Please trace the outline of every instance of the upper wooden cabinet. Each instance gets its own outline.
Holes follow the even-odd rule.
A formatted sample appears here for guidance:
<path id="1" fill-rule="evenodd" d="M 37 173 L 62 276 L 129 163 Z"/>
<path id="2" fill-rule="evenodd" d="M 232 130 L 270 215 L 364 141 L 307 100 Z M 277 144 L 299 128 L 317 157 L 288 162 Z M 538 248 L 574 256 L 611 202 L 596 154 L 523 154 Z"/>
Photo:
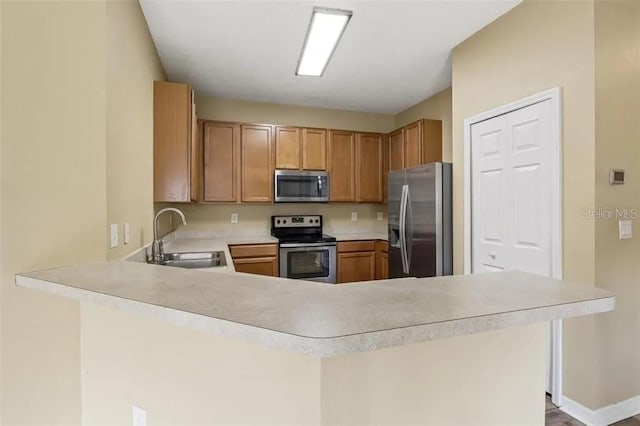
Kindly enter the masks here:
<path id="1" fill-rule="evenodd" d="M 234 123 L 205 121 L 201 123 L 203 130 L 202 134 L 203 144 L 204 171 L 203 176 L 203 202 L 238 202 L 240 159 L 240 124 Z"/>
<path id="2" fill-rule="evenodd" d="M 442 122 L 439 120 L 421 119 L 393 132 L 388 135 L 389 139 L 389 169 L 393 170 L 421 165 L 437 161 L 442 161 Z"/>
<path id="3" fill-rule="evenodd" d="M 188 202 L 199 199 L 200 163 L 197 133 L 197 125 L 193 92 L 188 84 L 154 81 L 154 106 L 153 110 L 154 124 L 154 202 Z"/>
<path id="4" fill-rule="evenodd" d="M 383 173 L 382 138 L 381 134 L 364 133 L 358 133 L 356 136 L 356 202 L 383 202 L 383 197 L 382 179 Z"/>
<path id="5" fill-rule="evenodd" d="M 267 203 L 273 201 L 274 156 L 272 138 L 272 126 L 266 125 L 241 125 L 241 202 L 258 202 Z"/>
<path id="6" fill-rule="evenodd" d="M 416 121 L 418 122 L 412 123 L 405 127 L 405 138 L 404 161 L 404 167 L 413 167 L 422 164 L 422 121 Z"/>
<path id="7" fill-rule="evenodd" d="M 322 129 L 314 129 L 304 128 L 302 131 L 302 166 L 303 170 L 327 170 L 327 156 L 326 131 Z"/>
<path id="8" fill-rule="evenodd" d="M 354 202 L 356 193 L 355 188 L 355 132 L 335 130 L 329 130 L 328 157 L 328 162 L 330 177 L 330 201 L 345 202 Z"/>
<path id="9" fill-rule="evenodd" d="M 404 129 L 398 129 L 388 135 L 389 145 L 389 170 L 395 170 L 404 168 L 404 164 L 405 152 L 404 145 L 405 133 Z"/>
<path id="10" fill-rule="evenodd" d="M 383 135 L 382 142 L 382 183 L 383 203 L 387 205 L 388 199 L 388 183 L 389 161 L 389 139 L 388 135 Z"/>
<path id="11" fill-rule="evenodd" d="M 422 138 L 423 144 L 422 158 L 423 164 L 439 161 L 442 161 L 442 121 L 439 120 L 421 119 L 422 127 Z"/>
<path id="12" fill-rule="evenodd" d="M 275 126 L 275 133 L 276 158 L 275 169 L 301 169 L 301 151 L 300 147 L 301 143 L 301 133 L 299 128 L 295 127 L 291 127 Z"/>
<path id="13" fill-rule="evenodd" d="M 322 129 L 316 129 L 292 127 L 276 126 L 275 131 L 276 158 L 275 167 L 277 169 L 310 170 L 327 170 L 326 152 L 327 150 L 326 141 L 326 131 Z"/>

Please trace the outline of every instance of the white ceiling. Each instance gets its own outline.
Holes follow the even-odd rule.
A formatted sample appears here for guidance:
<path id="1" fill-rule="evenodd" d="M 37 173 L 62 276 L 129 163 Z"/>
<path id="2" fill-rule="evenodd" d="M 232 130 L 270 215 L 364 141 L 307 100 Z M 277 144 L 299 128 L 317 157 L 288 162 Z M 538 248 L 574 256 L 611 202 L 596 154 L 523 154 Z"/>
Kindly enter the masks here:
<path id="1" fill-rule="evenodd" d="M 169 80 L 190 82 L 198 94 L 227 98 L 386 113 L 396 113 L 450 86 L 451 82 L 450 52 L 452 48 L 518 4 L 520 0 L 347 1 L 329 0 L 248 1 L 140 0 L 152 36 Z M 314 5 L 352 10 L 353 16 L 334 55 L 322 77 L 295 76 L 297 62 Z"/>

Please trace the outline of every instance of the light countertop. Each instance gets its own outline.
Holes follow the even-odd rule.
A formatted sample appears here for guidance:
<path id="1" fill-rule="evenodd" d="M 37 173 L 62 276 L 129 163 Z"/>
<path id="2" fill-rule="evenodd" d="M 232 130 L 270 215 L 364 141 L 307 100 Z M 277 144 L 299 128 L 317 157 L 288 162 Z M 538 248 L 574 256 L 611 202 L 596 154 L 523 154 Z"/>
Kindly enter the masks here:
<path id="1" fill-rule="evenodd" d="M 77 300 L 149 316 L 181 325 L 283 349 L 315 356 L 329 356 L 401 345 L 574 316 L 611 311 L 616 303 L 612 293 L 586 285 L 574 284 L 519 272 L 506 272 L 432 278 L 392 280 L 334 285 L 237 273 L 231 267 L 214 274 L 199 270 L 190 270 L 132 262 L 118 261 L 91 264 L 25 273 L 16 276 L 17 285 Z M 225 249 L 226 241 L 219 239 L 178 239 L 167 244 L 167 252 L 199 247 L 203 250 Z"/>

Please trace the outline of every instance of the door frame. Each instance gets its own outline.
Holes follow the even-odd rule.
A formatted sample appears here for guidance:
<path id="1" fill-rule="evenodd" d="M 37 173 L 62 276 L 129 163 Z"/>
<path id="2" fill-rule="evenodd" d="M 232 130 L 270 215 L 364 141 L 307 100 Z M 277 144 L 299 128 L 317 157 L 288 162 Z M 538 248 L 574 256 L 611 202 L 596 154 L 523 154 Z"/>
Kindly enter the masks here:
<path id="1" fill-rule="evenodd" d="M 463 249 L 464 269 L 464 274 L 470 274 L 472 269 L 472 244 L 471 187 L 472 183 L 471 168 L 471 125 L 502 115 L 545 101 L 551 101 L 552 114 L 551 161 L 552 196 L 551 229 L 551 277 L 555 279 L 563 279 L 562 197 L 562 100 L 560 87 L 555 87 L 464 119 L 464 225 L 463 230 L 464 245 Z M 551 380 L 552 400 L 557 406 L 562 406 L 562 319 L 552 321 L 551 336 Z"/>

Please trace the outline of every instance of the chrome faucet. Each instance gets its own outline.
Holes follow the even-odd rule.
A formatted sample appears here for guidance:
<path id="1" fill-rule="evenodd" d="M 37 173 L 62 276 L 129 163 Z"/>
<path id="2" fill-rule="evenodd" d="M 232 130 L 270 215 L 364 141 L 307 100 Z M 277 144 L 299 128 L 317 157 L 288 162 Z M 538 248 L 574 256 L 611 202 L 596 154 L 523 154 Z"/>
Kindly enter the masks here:
<path id="1" fill-rule="evenodd" d="M 170 208 L 165 208 L 157 212 L 155 216 L 154 221 L 153 235 L 154 239 L 152 245 L 152 253 L 150 263 L 160 264 L 164 259 L 164 241 L 162 238 L 158 238 L 158 220 L 160 215 L 166 212 L 175 212 L 181 217 L 183 225 L 187 225 L 186 219 L 182 211 L 176 208 L 168 207 Z"/>

